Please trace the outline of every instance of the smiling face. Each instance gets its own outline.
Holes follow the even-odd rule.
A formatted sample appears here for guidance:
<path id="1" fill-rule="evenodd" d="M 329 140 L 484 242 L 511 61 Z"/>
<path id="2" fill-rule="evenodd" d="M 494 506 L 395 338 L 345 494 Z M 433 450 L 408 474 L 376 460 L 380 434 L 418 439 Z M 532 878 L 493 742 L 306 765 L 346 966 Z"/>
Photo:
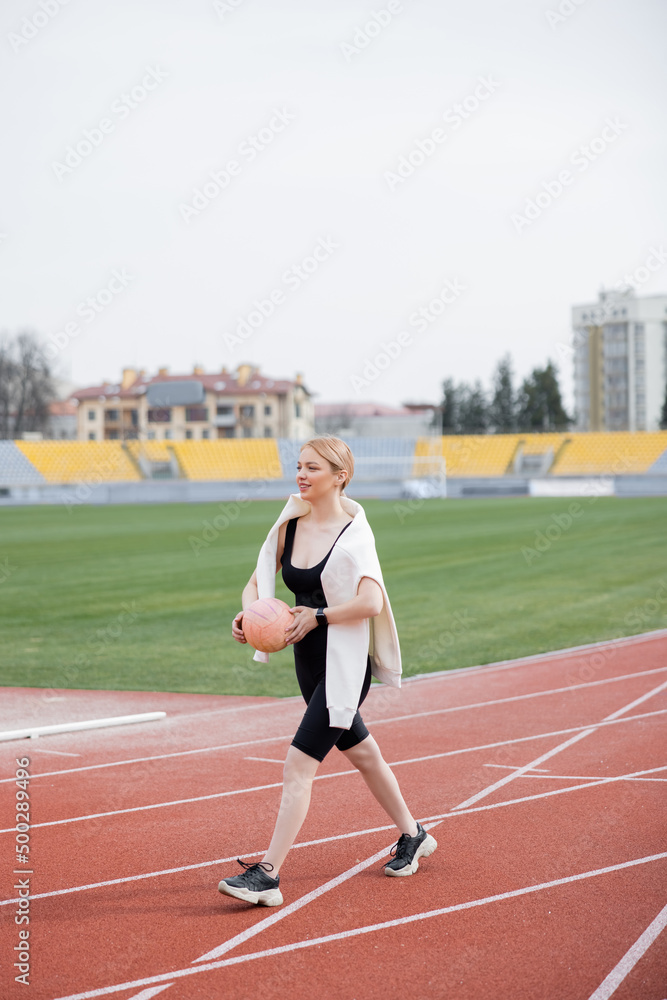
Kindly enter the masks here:
<path id="1" fill-rule="evenodd" d="M 347 478 L 346 471 L 334 472 L 329 462 L 321 457 L 311 446 L 302 448 L 297 465 L 297 474 L 296 479 L 299 490 L 301 496 L 311 501 L 328 494 L 332 491 L 338 495 Z"/>

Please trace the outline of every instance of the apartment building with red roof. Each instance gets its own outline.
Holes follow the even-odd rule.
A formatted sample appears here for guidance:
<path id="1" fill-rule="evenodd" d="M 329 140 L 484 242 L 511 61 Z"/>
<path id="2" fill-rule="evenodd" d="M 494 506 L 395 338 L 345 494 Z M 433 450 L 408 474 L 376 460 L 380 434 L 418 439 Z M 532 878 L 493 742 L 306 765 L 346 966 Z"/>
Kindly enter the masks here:
<path id="1" fill-rule="evenodd" d="M 195 366 L 190 374 L 170 374 L 168 368 L 160 368 L 155 376 L 148 376 L 144 370 L 124 368 L 119 382 L 79 388 L 69 398 L 77 409 L 77 436 L 79 440 L 170 440 L 267 437 L 308 438 L 314 434 L 314 403 L 300 372 L 292 379 L 275 379 L 262 374 L 257 366 L 242 362 L 232 373 L 224 366 L 219 373 L 208 373 L 200 366 Z"/>

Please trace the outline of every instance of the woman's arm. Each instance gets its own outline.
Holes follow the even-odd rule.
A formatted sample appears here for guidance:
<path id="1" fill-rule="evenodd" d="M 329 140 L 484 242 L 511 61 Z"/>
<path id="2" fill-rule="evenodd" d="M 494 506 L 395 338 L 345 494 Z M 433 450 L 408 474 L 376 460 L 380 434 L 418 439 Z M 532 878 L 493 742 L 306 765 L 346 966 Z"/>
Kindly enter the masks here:
<path id="1" fill-rule="evenodd" d="M 349 601 L 330 607 L 325 607 L 325 615 L 329 624 L 340 624 L 345 622 L 356 621 L 376 616 L 381 612 L 384 601 L 381 587 L 376 581 L 369 577 L 362 577 L 357 590 L 357 596 Z M 285 629 L 288 645 L 300 641 L 307 633 L 318 626 L 316 618 L 316 609 L 303 606 L 295 606 L 292 610 L 294 614 L 294 623 Z"/>
<path id="2" fill-rule="evenodd" d="M 325 614 L 329 624 L 338 624 L 350 621 L 373 617 L 380 614 L 384 603 L 382 590 L 379 584 L 373 579 L 369 577 L 362 577 L 357 590 L 357 596 L 349 601 L 330 607 L 325 608 Z"/>
<path id="3" fill-rule="evenodd" d="M 242 608 L 244 612 L 252 603 L 258 600 L 258 590 L 255 570 L 245 587 L 242 593 Z M 276 557 L 276 574 L 281 570 L 281 558 L 284 548 L 286 529 L 287 523 L 285 522 L 279 526 L 278 543 Z M 246 642 L 241 626 L 242 612 L 239 612 L 235 617 L 232 624 L 232 632 L 233 638 L 242 643 Z"/>
<path id="4" fill-rule="evenodd" d="M 244 610 L 257 600 L 258 600 L 258 590 L 256 576 L 256 571 L 254 571 L 249 581 L 242 592 L 242 609 Z"/>

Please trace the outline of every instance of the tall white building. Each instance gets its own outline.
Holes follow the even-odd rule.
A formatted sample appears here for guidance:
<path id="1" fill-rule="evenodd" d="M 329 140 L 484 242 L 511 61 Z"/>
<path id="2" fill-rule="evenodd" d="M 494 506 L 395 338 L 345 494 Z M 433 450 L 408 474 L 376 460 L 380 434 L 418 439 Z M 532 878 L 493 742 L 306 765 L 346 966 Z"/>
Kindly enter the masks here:
<path id="1" fill-rule="evenodd" d="M 573 306 L 572 311 L 574 358 L 575 429 L 585 431 L 651 431 L 659 429 L 667 382 L 667 295 L 637 296 L 631 287 L 622 290 L 601 291 L 597 303 Z"/>

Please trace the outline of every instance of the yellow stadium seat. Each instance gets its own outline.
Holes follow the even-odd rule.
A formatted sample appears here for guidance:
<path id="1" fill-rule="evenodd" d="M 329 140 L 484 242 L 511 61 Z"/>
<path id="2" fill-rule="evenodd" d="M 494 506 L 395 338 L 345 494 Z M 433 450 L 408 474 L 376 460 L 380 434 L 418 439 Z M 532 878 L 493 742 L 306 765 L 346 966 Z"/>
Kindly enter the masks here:
<path id="1" fill-rule="evenodd" d="M 125 447 L 131 454 L 135 461 L 141 457 L 150 462 L 162 462 L 166 463 L 170 461 L 171 455 L 167 446 L 170 442 L 151 440 L 131 440 L 125 442 Z"/>
<path id="2" fill-rule="evenodd" d="M 488 435 L 460 435 L 442 436 L 441 440 L 442 454 L 446 461 L 446 471 L 448 476 L 502 476 L 507 472 L 522 435 Z M 430 454 L 430 438 L 418 438 L 415 450 L 415 457 Z"/>
<path id="3" fill-rule="evenodd" d="M 548 472 L 548 476 L 585 475 L 617 475 L 646 472 L 667 448 L 667 431 L 651 432 L 576 432 L 493 435 L 450 435 L 440 437 L 440 446 L 445 459 L 447 476 L 472 477 L 499 476 L 512 473 L 514 461 L 520 446 L 524 455 L 536 455 L 552 450 L 555 459 Z M 433 438 L 418 438 L 415 449 L 415 457 L 432 454 Z"/>
<path id="4" fill-rule="evenodd" d="M 551 471 L 551 475 L 592 475 L 599 474 L 618 475 L 646 472 L 667 447 L 667 430 L 654 432 L 582 432 L 565 435 L 569 440 L 558 456 Z"/>
<path id="5" fill-rule="evenodd" d="M 247 439 L 190 440 L 168 443 L 177 459 L 183 476 L 193 480 L 246 480 L 277 478 L 282 478 L 282 469 L 276 439 Z"/>
<path id="6" fill-rule="evenodd" d="M 562 432 L 543 432 L 545 433 L 524 434 L 519 436 L 523 450 L 523 454 L 538 454 L 543 453 L 551 448 L 555 454 L 563 442 L 567 439 L 568 435 Z"/>
<path id="7" fill-rule="evenodd" d="M 283 478 L 277 439 L 242 439 L 167 441 L 14 441 L 15 445 L 38 472 L 50 483 L 133 481 L 142 480 L 139 458 L 151 463 L 169 463 L 174 455 L 182 477 L 194 480 L 250 480 Z M 445 458 L 447 477 L 487 477 L 511 474 L 520 447 L 524 456 L 553 451 L 554 461 L 547 474 L 551 476 L 616 475 L 646 472 L 667 449 L 667 430 L 652 432 L 581 432 L 490 435 L 452 435 L 418 438 L 415 446 L 413 476 L 437 475 L 440 471 L 440 456 Z"/>
<path id="8" fill-rule="evenodd" d="M 30 441 L 16 440 L 15 445 L 44 477 L 49 483 L 67 483 L 83 481 L 87 483 L 140 480 L 141 476 L 119 441 Z"/>

